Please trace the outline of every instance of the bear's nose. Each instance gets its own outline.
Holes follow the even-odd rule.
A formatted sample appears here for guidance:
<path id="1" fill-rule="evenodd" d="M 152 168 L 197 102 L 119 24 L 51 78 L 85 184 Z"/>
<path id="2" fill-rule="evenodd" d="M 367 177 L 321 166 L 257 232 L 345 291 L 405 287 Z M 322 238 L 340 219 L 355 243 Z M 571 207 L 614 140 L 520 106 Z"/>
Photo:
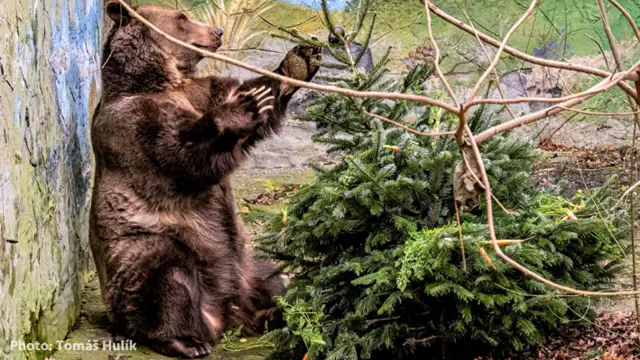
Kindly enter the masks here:
<path id="1" fill-rule="evenodd" d="M 222 37 L 224 34 L 223 30 L 221 29 L 216 29 L 215 32 L 218 37 Z"/>

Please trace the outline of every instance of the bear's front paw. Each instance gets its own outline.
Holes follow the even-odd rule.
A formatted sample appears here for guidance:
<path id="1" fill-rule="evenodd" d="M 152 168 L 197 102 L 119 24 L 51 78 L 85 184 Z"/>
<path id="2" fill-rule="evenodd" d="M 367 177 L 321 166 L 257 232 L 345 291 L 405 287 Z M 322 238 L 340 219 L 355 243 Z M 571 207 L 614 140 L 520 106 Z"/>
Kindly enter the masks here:
<path id="1" fill-rule="evenodd" d="M 306 81 L 311 81 L 318 71 L 320 67 L 321 55 L 322 49 L 319 47 L 307 45 L 298 45 L 287 54 L 281 66 L 282 73 L 286 76 L 297 80 Z M 282 84 L 281 91 L 285 94 L 291 93 L 296 88 L 286 84 Z"/>
<path id="2" fill-rule="evenodd" d="M 220 127 L 227 133 L 232 133 L 241 137 L 245 137 L 249 135 L 259 127 L 265 124 L 268 120 L 274 108 L 275 98 L 271 87 L 261 86 L 244 91 L 234 90 L 227 98 L 222 107 L 228 109 Z"/>
<path id="3" fill-rule="evenodd" d="M 243 113 L 251 115 L 251 118 L 255 120 L 262 117 L 261 115 L 269 111 L 274 109 L 274 104 L 275 98 L 272 93 L 272 89 L 262 85 L 261 87 L 248 90 L 249 91 L 235 92 L 231 93 L 225 102 L 225 105 L 239 110 Z"/>

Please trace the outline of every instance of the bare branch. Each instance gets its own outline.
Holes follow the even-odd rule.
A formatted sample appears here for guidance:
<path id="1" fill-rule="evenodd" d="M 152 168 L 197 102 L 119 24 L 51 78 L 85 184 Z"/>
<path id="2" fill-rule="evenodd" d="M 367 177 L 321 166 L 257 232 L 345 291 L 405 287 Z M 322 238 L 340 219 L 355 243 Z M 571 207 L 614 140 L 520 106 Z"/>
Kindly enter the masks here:
<path id="1" fill-rule="evenodd" d="M 504 123 L 491 128 L 475 136 L 475 140 L 479 143 L 496 134 L 504 132 L 525 124 L 537 121 L 541 119 L 564 111 L 564 108 L 570 108 L 580 104 L 602 91 L 606 91 L 620 82 L 629 74 L 635 71 L 640 65 L 640 60 L 629 70 L 617 74 L 611 78 L 605 79 L 593 87 L 589 90 L 579 94 L 579 97 L 571 96 L 572 99 L 564 102 L 557 106 L 541 110 Z"/>
<path id="2" fill-rule="evenodd" d="M 382 116 L 373 113 L 365 112 L 366 115 L 376 118 L 389 123 L 395 126 L 417 135 L 422 136 L 429 137 L 433 137 L 450 135 L 454 135 L 456 132 L 441 132 L 429 133 L 421 132 L 411 128 L 392 120 Z"/>
<path id="3" fill-rule="evenodd" d="M 493 60 L 476 84 L 469 97 L 467 101 L 467 105 L 468 104 L 473 101 L 474 98 L 482 85 L 483 82 L 497 65 L 500 60 L 501 55 L 507 45 L 509 40 L 512 35 L 520 26 L 532 13 L 537 3 L 537 0 L 533 0 L 530 6 L 520 18 L 510 29 L 505 36 L 498 49 Z"/>
<path id="4" fill-rule="evenodd" d="M 455 209 L 457 224 L 458 231 L 460 243 L 461 251 L 463 266 L 463 272 L 467 273 L 467 266 L 464 242 L 460 217 L 457 201 L 454 200 L 454 209 Z M 455 193 L 454 195 L 454 199 L 456 198 Z"/>
<path id="5" fill-rule="evenodd" d="M 578 64 L 574 64 L 543 59 L 529 55 L 511 47 L 505 45 L 504 51 L 522 60 L 535 64 L 548 67 L 568 70 L 597 76 L 605 78 L 613 74 L 603 70 Z M 498 48 L 501 44 L 499 41 L 481 32 L 474 29 L 468 25 L 431 4 L 429 8 L 436 15 L 466 32 L 477 36 L 488 44 Z M 625 83 L 619 83 L 624 91 L 633 96 L 636 96 L 636 92 L 632 87 Z M 640 76 L 630 74 L 628 80 L 634 81 Z"/>
<path id="6" fill-rule="evenodd" d="M 635 20 L 633 18 L 629 12 L 620 5 L 617 1 L 613 0 L 608 0 L 611 4 L 615 6 L 623 15 L 626 18 L 630 25 L 632 27 L 637 38 L 640 42 L 640 30 L 636 24 Z"/>
<path id="7" fill-rule="evenodd" d="M 452 89 L 450 85 L 447 81 L 441 70 L 440 65 L 440 50 L 435 39 L 433 35 L 432 24 L 431 12 L 429 10 L 430 0 L 425 0 L 424 2 L 428 28 L 428 34 L 435 51 L 434 65 L 436 72 L 444 85 L 446 89 L 453 101 L 455 106 L 459 106 L 455 94 Z"/>
<path id="8" fill-rule="evenodd" d="M 584 35 L 588 38 L 594 42 L 599 49 L 602 55 L 605 62 L 606 67 L 610 72 L 610 68 L 608 60 L 605 52 L 598 40 L 586 33 Z"/>
<path id="9" fill-rule="evenodd" d="M 296 87 L 305 88 L 330 93 L 336 93 L 348 96 L 360 98 L 373 98 L 403 100 L 428 104 L 440 107 L 453 113 L 458 113 L 459 109 L 451 105 L 438 100 L 423 96 L 400 93 L 378 92 L 368 92 L 358 91 L 331 86 L 317 84 L 298 80 L 277 74 L 226 56 L 201 49 L 179 40 L 164 32 L 140 15 L 130 6 L 123 0 L 119 0 L 120 4 L 129 12 L 131 16 L 139 21 L 168 40 L 191 50 L 205 57 L 211 58 L 231 64 L 245 69 L 280 81 Z"/>
<path id="10" fill-rule="evenodd" d="M 484 183 L 485 191 L 486 208 L 490 238 L 494 249 L 498 257 L 526 275 L 546 285 L 567 293 L 584 296 L 611 296 L 634 295 L 638 293 L 637 291 L 596 292 L 580 290 L 569 287 L 553 282 L 530 270 L 525 267 L 505 254 L 499 245 L 495 230 L 492 203 L 492 194 L 491 187 L 478 145 L 470 129 L 467 126 L 466 130 L 471 146 L 481 173 L 481 177 Z"/>
<path id="11" fill-rule="evenodd" d="M 616 71 L 622 71 L 623 69 L 622 58 L 614 36 L 609 23 L 607 14 L 605 6 L 603 0 L 597 0 L 600 12 L 602 22 L 603 22 L 605 33 L 609 42 L 616 64 Z"/>
<path id="12" fill-rule="evenodd" d="M 506 99 L 501 85 L 499 76 L 496 68 L 494 68 L 493 71 L 496 82 L 496 86 L 498 90 L 499 94 L 502 99 Z M 477 32 L 474 34 L 485 55 L 489 60 L 490 56 L 487 50 L 483 41 L 478 37 Z M 508 104 L 504 104 L 507 111 L 514 120 L 517 117 Z M 471 19 L 465 11 L 462 11 L 473 30 L 475 31 L 475 28 Z"/>
<path id="13" fill-rule="evenodd" d="M 622 116 L 635 115 L 640 114 L 640 112 L 639 111 L 631 112 L 600 112 L 588 111 L 579 109 L 563 107 L 559 105 L 558 105 L 554 107 L 558 107 L 568 111 L 570 111 L 587 115 L 611 116 Z"/>

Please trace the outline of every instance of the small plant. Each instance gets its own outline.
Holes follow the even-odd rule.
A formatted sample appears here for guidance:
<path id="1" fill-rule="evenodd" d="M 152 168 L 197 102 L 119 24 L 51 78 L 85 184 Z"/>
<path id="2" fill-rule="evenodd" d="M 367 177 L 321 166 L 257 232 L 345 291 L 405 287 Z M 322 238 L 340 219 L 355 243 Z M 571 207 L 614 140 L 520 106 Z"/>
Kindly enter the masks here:
<path id="1" fill-rule="evenodd" d="M 236 329 L 230 330 L 224 333 L 221 340 L 220 345 L 223 350 L 229 352 L 236 352 L 245 351 L 253 349 L 259 349 L 272 348 L 274 343 L 269 342 L 266 338 L 254 339 L 250 341 L 247 339 L 242 337 L 242 327 Z"/>
<path id="2" fill-rule="evenodd" d="M 308 359 L 318 359 L 323 353 L 327 345 L 323 338 L 322 326 L 323 326 L 324 311 L 322 306 L 317 307 L 310 303 L 299 300 L 293 303 L 289 303 L 286 298 L 281 297 L 277 299 L 278 303 L 285 311 L 285 319 L 288 325 L 286 332 L 291 334 L 293 341 L 289 344 L 291 348 L 294 348 L 302 352 Z M 280 333 L 276 331 L 266 335 L 267 339 L 277 341 Z"/>

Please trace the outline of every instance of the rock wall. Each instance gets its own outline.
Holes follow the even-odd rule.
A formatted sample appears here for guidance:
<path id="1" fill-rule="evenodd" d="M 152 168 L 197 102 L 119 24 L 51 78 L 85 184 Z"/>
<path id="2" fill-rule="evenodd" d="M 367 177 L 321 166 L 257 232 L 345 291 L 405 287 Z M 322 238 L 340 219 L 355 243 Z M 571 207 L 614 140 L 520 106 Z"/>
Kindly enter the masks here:
<path id="1" fill-rule="evenodd" d="M 97 0 L 2 0 L 0 4 L 0 359 L 43 359 L 49 351 L 21 350 L 11 346 L 21 341 L 55 344 L 66 336 L 79 311 L 79 295 L 90 269 L 90 254 L 87 241 L 89 193 L 91 177 L 91 156 L 88 138 L 88 126 L 90 114 L 95 106 L 99 87 L 99 52 L 101 40 L 102 2 Z"/>

